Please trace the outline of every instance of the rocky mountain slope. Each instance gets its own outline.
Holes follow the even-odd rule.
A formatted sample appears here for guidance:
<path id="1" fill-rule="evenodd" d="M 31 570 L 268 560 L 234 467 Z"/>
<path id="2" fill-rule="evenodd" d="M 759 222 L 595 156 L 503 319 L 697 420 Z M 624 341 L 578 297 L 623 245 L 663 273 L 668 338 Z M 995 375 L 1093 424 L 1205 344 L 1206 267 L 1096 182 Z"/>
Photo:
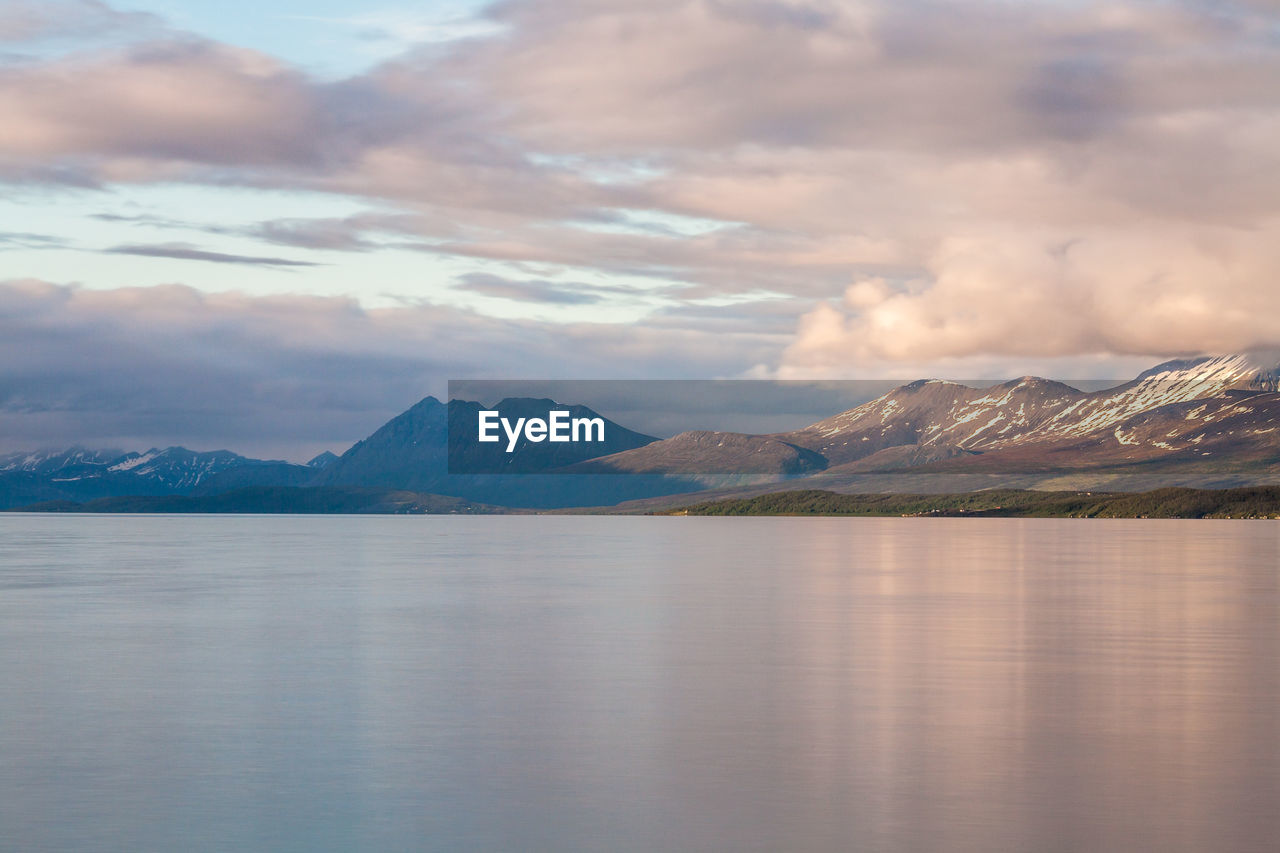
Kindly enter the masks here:
<path id="1" fill-rule="evenodd" d="M 1171 361 L 1153 368 L 1129 382 L 1102 391 L 1085 392 L 1060 382 L 1030 376 L 983 388 L 936 380 L 920 380 L 900 387 L 872 401 L 796 431 L 769 436 L 720 435 L 715 447 L 699 455 L 692 453 L 688 433 L 633 451 L 593 460 L 592 466 L 601 470 L 647 472 L 725 471 L 725 448 L 742 448 L 741 464 L 748 465 L 754 448 L 771 444 L 811 451 L 807 482 L 827 488 L 856 485 L 867 490 L 932 489 L 918 479 L 926 473 L 946 482 L 944 488 L 984 487 L 988 483 L 1034 488 L 1039 479 L 1087 470 L 1141 474 L 1144 487 L 1176 484 L 1184 474 L 1201 484 L 1216 477 L 1234 485 L 1274 481 L 1280 462 L 1280 374 L 1275 357 L 1253 354 Z M 881 488 L 870 488 L 869 475 L 879 475 Z M 790 473 L 780 464 L 771 469 L 776 473 Z"/>
<path id="2" fill-rule="evenodd" d="M 954 447 L 961 451 L 981 452 L 1020 446 L 1045 445 L 1088 438 L 1119 429 L 1131 419 L 1169 406 L 1200 400 L 1237 402 L 1245 396 L 1268 395 L 1277 389 L 1277 366 L 1249 354 L 1167 362 L 1116 388 L 1086 394 L 1066 384 L 1029 376 L 984 389 L 933 380 L 910 383 L 869 403 L 820 422 L 790 435 L 789 439 L 823 453 L 832 465 L 854 461 L 889 446 Z M 1207 410 L 1194 415 L 1192 419 L 1217 417 Z M 1138 445 L 1134 438 L 1116 440 Z"/>

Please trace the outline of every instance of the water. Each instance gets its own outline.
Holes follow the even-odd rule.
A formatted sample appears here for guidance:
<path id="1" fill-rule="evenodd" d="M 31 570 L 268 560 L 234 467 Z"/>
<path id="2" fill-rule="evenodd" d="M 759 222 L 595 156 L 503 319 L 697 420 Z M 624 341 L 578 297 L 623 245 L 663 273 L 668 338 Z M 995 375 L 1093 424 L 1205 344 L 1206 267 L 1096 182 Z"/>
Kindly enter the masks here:
<path id="1" fill-rule="evenodd" d="M 513 851 L 1274 851 L 1280 847 L 1280 526 L 1269 522 L 493 517 L 102 517 L 0 515 L 0 849 L 18 851 L 490 850 Z"/>

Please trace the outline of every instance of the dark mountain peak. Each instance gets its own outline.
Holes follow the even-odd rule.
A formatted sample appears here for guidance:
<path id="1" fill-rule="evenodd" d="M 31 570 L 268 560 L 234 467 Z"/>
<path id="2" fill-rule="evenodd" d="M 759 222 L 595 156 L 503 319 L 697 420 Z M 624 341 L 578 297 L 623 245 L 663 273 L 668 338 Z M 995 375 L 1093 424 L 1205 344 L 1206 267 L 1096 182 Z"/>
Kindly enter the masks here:
<path id="1" fill-rule="evenodd" d="M 197 451 L 179 445 L 166 447 L 162 449 L 153 447 L 142 453 L 129 453 L 122 456 L 120 460 L 144 458 L 149 461 L 154 460 L 162 460 L 167 461 L 200 459 L 205 460 L 257 462 L 227 449 L 219 449 L 207 451 Z"/>
<path id="2" fill-rule="evenodd" d="M 492 408 L 499 410 L 508 415 L 521 416 L 545 416 L 550 410 L 568 410 L 579 416 L 602 417 L 599 413 L 582 404 L 567 404 L 548 398 L 518 397 L 509 397 L 502 400 Z"/>
<path id="3" fill-rule="evenodd" d="M 372 440 L 387 437 L 411 438 L 422 433 L 433 433 L 444 430 L 447 425 L 446 406 L 433 396 L 428 396 L 385 423 L 368 438 L 358 443 L 343 454 L 343 458 L 349 456 L 359 448 Z"/>
<path id="4" fill-rule="evenodd" d="M 432 395 L 428 395 L 413 406 L 407 411 L 422 410 L 432 410 L 443 407 L 445 404 Z"/>
<path id="5" fill-rule="evenodd" d="M 450 473 L 469 475 L 542 472 L 562 468 L 582 460 L 642 446 L 657 439 L 624 428 L 585 406 L 561 403 L 548 398 L 510 397 L 490 408 L 474 401 L 451 399 L 446 406 L 430 396 L 407 411 L 395 417 L 315 475 L 317 484 L 355 485 L 400 488 L 431 492 L 465 490 L 469 485 Z M 588 443 L 520 443 L 513 453 L 507 453 L 505 443 L 483 444 L 461 441 L 450 447 L 449 437 L 451 429 L 463 436 L 477 434 L 476 412 L 495 407 L 505 419 L 546 418 L 552 410 L 568 410 L 573 417 L 603 418 L 605 441 Z"/>
<path id="6" fill-rule="evenodd" d="M 306 467 L 317 469 L 322 469 L 327 467 L 337 461 L 339 457 L 335 454 L 329 451 L 324 451 L 314 457 L 306 463 Z"/>
<path id="7" fill-rule="evenodd" d="M 385 423 L 381 429 L 385 429 L 394 425 L 399 425 L 439 421 L 443 422 L 447 406 L 433 396 L 427 396 Z"/>
<path id="8" fill-rule="evenodd" d="M 505 407 L 534 406 L 547 408 L 563 406 L 560 403 L 550 398 L 516 397 L 508 397 L 499 402 L 498 407 L 501 408 Z"/>

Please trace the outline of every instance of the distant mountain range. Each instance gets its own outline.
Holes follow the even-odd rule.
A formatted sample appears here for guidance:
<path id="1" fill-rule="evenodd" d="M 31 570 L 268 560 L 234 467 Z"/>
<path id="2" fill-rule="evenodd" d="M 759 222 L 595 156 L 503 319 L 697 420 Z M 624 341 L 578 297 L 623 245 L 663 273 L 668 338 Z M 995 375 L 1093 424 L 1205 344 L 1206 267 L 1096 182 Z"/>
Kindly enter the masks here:
<path id="1" fill-rule="evenodd" d="M 288 463 L 255 460 L 227 451 L 197 452 L 180 447 L 125 453 L 115 450 L 96 450 L 75 447 L 55 452 L 13 453 L 0 457 L 0 506 L 9 507 L 46 500 L 85 500 L 122 495 L 152 495 L 185 494 L 230 472 L 272 469 Z"/>
<path id="2" fill-rule="evenodd" d="M 1167 486 L 1222 487 L 1280 483 L 1280 359 L 1263 353 L 1169 361 L 1115 388 L 1087 393 L 1062 383 L 1029 376 L 985 388 L 923 379 L 797 431 L 768 435 L 694 430 L 661 441 L 605 419 L 607 443 L 523 444 L 511 455 L 492 445 L 449 448 L 449 429 L 474 430 L 478 403 L 424 399 L 339 456 L 323 453 L 306 465 L 251 459 L 224 450 L 202 453 L 178 447 L 135 453 L 79 449 L 0 456 L 0 509 L 56 500 L 63 506 L 104 498 L 176 495 L 199 498 L 261 488 L 327 488 L 394 490 L 461 499 L 437 504 L 452 511 L 474 504 L 519 507 L 605 506 L 648 498 L 655 506 L 698 491 L 701 498 L 750 495 L 785 487 L 851 492 L 955 492 L 983 488 L 1142 490 Z M 541 399 L 506 399 L 494 408 L 520 416 L 544 416 L 551 408 L 567 408 L 576 416 L 601 417 L 591 409 Z M 454 470 L 502 470 L 503 474 L 450 474 Z"/>
<path id="3" fill-rule="evenodd" d="M 808 450 L 807 465 L 828 471 L 884 471 L 929 466 L 931 470 L 1022 470 L 1034 463 L 1068 467 L 1115 466 L 1155 460 L 1200 459 L 1216 454 L 1232 461 L 1267 461 L 1280 452 L 1280 375 L 1274 363 L 1261 361 L 1255 356 L 1239 355 L 1165 363 L 1116 388 L 1087 393 L 1062 383 L 1029 376 L 982 389 L 940 380 L 920 380 L 900 387 L 868 403 L 796 431 L 768 436 L 746 436 L 730 433 L 686 433 L 639 450 L 600 458 L 579 467 L 615 471 L 727 470 L 748 464 L 764 442 L 795 449 L 787 464 Z M 689 444 L 697 442 L 700 452 L 690 459 Z"/>
<path id="4" fill-rule="evenodd" d="M 479 504 L 540 508 L 601 504 L 690 491 L 697 484 L 683 478 L 633 476 L 573 477 L 536 472 L 557 470 L 592 457 L 641 447 L 658 439 L 630 430 L 604 417 L 606 441 L 598 443 L 524 444 L 510 455 L 497 446 L 485 445 L 489 459 L 455 459 L 454 463 L 467 463 L 465 470 L 507 470 L 511 474 L 449 474 L 449 428 L 474 430 L 479 403 L 455 400 L 447 405 L 429 396 L 338 456 L 325 452 L 304 465 L 247 458 L 224 450 L 202 453 L 179 447 L 135 453 L 77 448 L 53 452 L 15 453 L 0 457 L 0 510 L 39 504 L 58 504 L 59 508 L 108 498 L 174 496 L 205 498 L 235 491 L 279 487 L 368 489 L 453 497 Z M 510 416 L 545 417 L 553 409 L 566 409 L 575 417 L 603 417 L 587 407 L 562 405 L 548 399 L 511 398 L 495 405 Z"/>

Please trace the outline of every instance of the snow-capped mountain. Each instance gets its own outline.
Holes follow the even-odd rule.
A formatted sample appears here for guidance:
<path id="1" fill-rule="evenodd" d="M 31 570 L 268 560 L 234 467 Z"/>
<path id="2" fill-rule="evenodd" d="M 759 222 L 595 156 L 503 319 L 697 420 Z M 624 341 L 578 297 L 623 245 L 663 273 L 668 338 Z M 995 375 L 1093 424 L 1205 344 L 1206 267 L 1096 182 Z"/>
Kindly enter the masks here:
<path id="1" fill-rule="evenodd" d="M 1063 383 L 1030 376 L 983 388 L 937 380 L 919 380 L 895 389 L 878 398 L 800 430 L 769 436 L 717 436 L 700 458 L 698 445 L 681 436 L 595 461 L 595 467 L 616 471 L 723 471 L 725 447 L 755 447 L 765 440 L 818 455 L 806 461 L 812 474 L 800 482 L 873 472 L 980 472 L 992 478 L 1015 474 L 1030 483 L 1026 472 L 1145 465 L 1190 462 L 1202 473 L 1207 465 L 1231 465 L 1237 482 L 1269 481 L 1280 474 L 1280 356 L 1244 354 L 1171 361 L 1152 368 L 1131 381 L 1106 390 L 1086 392 Z M 1188 468 L 1164 466 L 1162 475 L 1171 484 Z M 888 484 L 888 490 L 922 487 Z"/>
<path id="2" fill-rule="evenodd" d="M 250 459 L 226 450 L 203 452 L 192 451 L 182 447 L 170 447 L 162 450 L 153 448 L 143 453 L 128 453 L 110 462 L 106 470 L 112 473 L 128 472 L 135 476 L 151 480 L 176 491 L 193 488 L 209 477 L 232 468 L 263 464 L 261 460 Z"/>
<path id="3" fill-rule="evenodd" d="M 143 453 L 114 450 L 90 450 L 80 446 L 69 449 L 14 453 L 0 457 L 0 508 L 23 505 L 45 500 L 79 500 L 118 495 L 148 495 L 186 493 L 226 472 L 261 468 L 302 467 L 253 459 L 225 450 L 198 452 L 181 447 L 153 448 Z"/>
<path id="4" fill-rule="evenodd" d="M 935 380 L 918 381 L 894 390 L 879 398 L 789 435 L 792 441 L 823 453 L 833 465 L 857 460 L 886 448 L 907 445 L 954 448 L 961 451 L 981 452 L 1078 440 L 1101 434 L 1124 434 L 1124 427 L 1132 418 L 1164 408 L 1201 400 L 1218 401 L 1228 407 L 1210 404 L 1184 412 L 1185 432 L 1193 423 L 1205 425 L 1230 414 L 1243 414 L 1242 399 L 1258 396 L 1248 413 L 1258 413 L 1258 406 L 1271 407 L 1268 397 L 1276 391 L 1280 372 L 1275 363 L 1250 354 L 1166 362 L 1117 387 L 1089 393 L 1059 382 L 1029 376 L 984 389 Z M 1137 439 L 1128 438 L 1121 442 L 1133 446 Z"/>
<path id="5" fill-rule="evenodd" d="M 79 446 L 68 449 L 13 453 L 0 457 L 0 472 L 18 472 L 54 476 L 62 482 L 128 472 L 136 477 L 145 478 L 175 489 L 188 488 L 217 472 L 244 465 L 262 464 L 261 460 L 250 459 L 228 451 L 197 452 L 181 447 L 153 448 L 143 453 L 134 452 L 124 453 L 118 450 L 90 450 Z"/>
<path id="6" fill-rule="evenodd" d="M 81 447 L 75 447 L 64 450 L 45 450 L 29 452 L 19 452 L 0 455 L 0 472 L 23 472 L 37 474 L 54 474 L 84 467 L 91 468 L 105 466 L 122 455 L 121 450 L 91 450 Z"/>

